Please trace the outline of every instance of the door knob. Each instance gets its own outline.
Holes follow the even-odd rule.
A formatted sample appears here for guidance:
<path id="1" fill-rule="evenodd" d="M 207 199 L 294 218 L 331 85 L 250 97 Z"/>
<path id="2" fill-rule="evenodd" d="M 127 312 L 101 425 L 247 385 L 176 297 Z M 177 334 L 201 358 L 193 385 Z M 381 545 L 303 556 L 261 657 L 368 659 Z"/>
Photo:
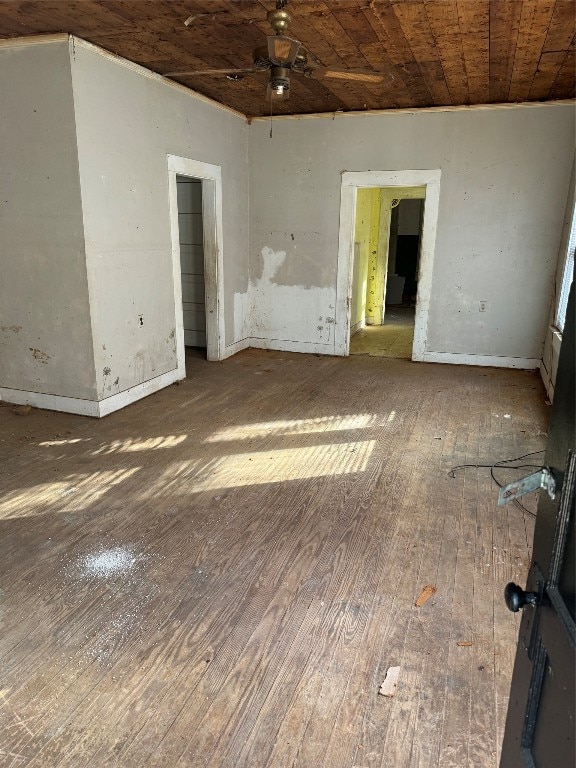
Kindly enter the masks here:
<path id="1" fill-rule="evenodd" d="M 538 601 L 538 595 L 535 593 L 526 591 L 516 584 L 511 582 L 506 585 L 504 592 L 504 599 L 509 610 L 513 612 L 517 612 L 526 605 L 536 605 Z"/>

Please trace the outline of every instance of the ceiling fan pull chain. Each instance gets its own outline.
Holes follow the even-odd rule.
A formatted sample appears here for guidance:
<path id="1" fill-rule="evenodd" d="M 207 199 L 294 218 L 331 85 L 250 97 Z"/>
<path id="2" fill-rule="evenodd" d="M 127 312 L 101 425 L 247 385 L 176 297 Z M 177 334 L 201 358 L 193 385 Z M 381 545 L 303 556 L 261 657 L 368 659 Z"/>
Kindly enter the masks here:
<path id="1" fill-rule="evenodd" d="M 271 140 L 273 136 L 273 123 L 272 119 L 273 111 L 273 101 L 274 100 L 270 99 L 270 133 L 269 135 Z"/>

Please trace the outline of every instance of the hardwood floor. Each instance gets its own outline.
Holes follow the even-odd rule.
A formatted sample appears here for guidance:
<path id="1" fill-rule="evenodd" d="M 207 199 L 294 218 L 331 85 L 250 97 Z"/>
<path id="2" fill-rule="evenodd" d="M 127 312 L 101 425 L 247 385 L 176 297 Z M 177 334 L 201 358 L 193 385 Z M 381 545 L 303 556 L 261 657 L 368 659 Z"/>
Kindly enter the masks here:
<path id="1" fill-rule="evenodd" d="M 361 356 L 344 359 L 249 350 L 219 364 L 188 357 L 188 379 L 102 420 L 0 406 L 0 558 L 2 629 L 0 640 L 0 765 L 12 768 L 124 766 L 251 768 L 497 767 L 519 621 L 505 607 L 501 591 L 508 580 L 524 581 L 529 561 L 533 519 L 513 506 L 500 508 L 487 469 L 466 469 L 448 478 L 452 465 L 500 460 L 543 448 L 548 414 L 537 373 L 423 364 Z M 377 694 L 390 666 L 400 666 L 398 689 L 392 699 Z M 438 590 L 421 608 L 414 604 L 426 584 Z"/>

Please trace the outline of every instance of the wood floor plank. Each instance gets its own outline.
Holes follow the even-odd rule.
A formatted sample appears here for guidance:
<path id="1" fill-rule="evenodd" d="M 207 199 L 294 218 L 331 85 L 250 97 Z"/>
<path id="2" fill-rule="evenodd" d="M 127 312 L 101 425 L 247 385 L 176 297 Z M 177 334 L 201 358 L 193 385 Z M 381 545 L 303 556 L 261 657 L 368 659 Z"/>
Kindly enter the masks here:
<path id="1" fill-rule="evenodd" d="M 498 508 L 488 469 L 466 469 L 448 477 L 451 465 L 499 459 L 539 449 L 544 443 L 548 411 L 536 373 L 430 365 L 365 356 L 344 359 L 249 350 L 217 365 L 190 354 L 188 379 L 101 421 L 35 410 L 20 416 L 16 408 L 0 404 L 0 479 L 6 491 L 0 500 L 0 674 L 0 763 L 9 767 L 194 766 L 249 768 L 384 766 L 399 768 L 497 765 L 518 625 L 501 600 L 503 582 L 526 578 L 533 519 L 515 507 Z M 389 666 L 401 666 L 397 693 L 389 700 L 377 692 Z M 421 609 L 413 604 L 429 582 L 438 590 Z"/>
<path id="2" fill-rule="evenodd" d="M 438 579 L 438 555 L 441 543 L 443 517 L 438 515 L 436 487 L 439 477 L 432 467 L 437 467 L 442 451 L 439 422 L 445 419 L 443 392 L 436 392 L 428 405 L 429 411 L 423 413 L 419 431 L 421 466 L 428 480 L 418 488 L 409 508 L 416 527 L 413 534 L 408 533 L 406 538 L 412 542 L 410 555 L 412 579 L 406 581 L 406 590 L 400 589 L 406 625 L 403 635 L 397 639 L 402 652 L 398 662 L 400 666 L 400 679 L 398 691 L 392 702 L 383 750 L 384 758 L 382 765 L 391 766 L 407 759 L 415 765 L 426 764 L 436 749 L 438 729 L 427 709 L 432 695 L 430 685 L 435 671 L 428 663 L 429 647 L 437 643 L 439 628 L 437 624 L 437 595 L 420 607 L 415 606 L 416 600 L 426 585 L 436 586 Z"/>

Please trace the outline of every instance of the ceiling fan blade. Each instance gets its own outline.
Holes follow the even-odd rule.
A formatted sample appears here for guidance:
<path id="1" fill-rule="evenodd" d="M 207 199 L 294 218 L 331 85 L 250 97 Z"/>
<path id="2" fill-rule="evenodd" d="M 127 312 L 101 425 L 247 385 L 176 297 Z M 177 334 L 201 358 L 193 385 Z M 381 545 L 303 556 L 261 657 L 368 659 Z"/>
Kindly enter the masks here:
<path id="1" fill-rule="evenodd" d="M 164 77 L 212 76 L 221 76 L 246 75 L 262 71 L 262 68 L 256 68 L 255 67 L 242 69 L 237 68 L 223 69 L 202 70 L 194 71 L 177 71 L 164 73 Z"/>
<path id="2" fill-rule="evenodd" d="M 385 73 L 378 73 L 368 70 L 348 69 L 344 70 L 340 70 L 328 68 L 317 68 L 308 70 L 307 75 L 312 78 L 317 79 L 337 79 L 348 80 L 371 83 L 379 83 L 383 81 L 385 77 Z"/>

